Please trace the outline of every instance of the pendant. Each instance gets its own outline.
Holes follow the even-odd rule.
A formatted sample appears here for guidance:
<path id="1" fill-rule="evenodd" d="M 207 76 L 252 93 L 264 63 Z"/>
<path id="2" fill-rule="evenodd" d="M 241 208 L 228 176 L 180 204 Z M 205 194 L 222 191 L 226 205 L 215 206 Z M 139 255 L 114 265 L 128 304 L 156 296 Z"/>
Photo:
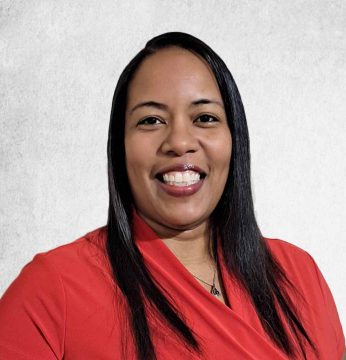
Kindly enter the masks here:
<path id="1" fill-rule="evenodd" d="M 216 285 L 212 285 L 211 289 L 210 293 L 211 291 L 211 294 L 217 297 L 221 296 L 220 295 L 220 293 L 219 290 L 214 286 Z"/>

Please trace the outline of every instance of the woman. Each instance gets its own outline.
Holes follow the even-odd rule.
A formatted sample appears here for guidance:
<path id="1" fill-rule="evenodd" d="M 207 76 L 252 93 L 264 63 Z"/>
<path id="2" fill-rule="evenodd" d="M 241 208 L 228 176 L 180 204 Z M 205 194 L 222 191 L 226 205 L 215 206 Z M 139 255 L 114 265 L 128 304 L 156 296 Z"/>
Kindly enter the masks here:
<path id="1" fill-rule="evenodd" d="M 173 359 L 179 356 L 184 359 L 341 359 L 345 345 L 343 333 L 332 296 L 324 279 L 313 260 L 306 252 L 283 241 L 263 238 L 255 220 L 250 183 L 250 158 L 248 132 L 241 99 L 233 79 L 225 64 L 205 43 L 185 33 L 168 33 L 152 38 L 120 75 L 113 99 L 108 142 L 109 204 L 108 224 L 69 244 L 36 256 L 23 270 L 1 299 L 0 312 L 0 359 Z"/>

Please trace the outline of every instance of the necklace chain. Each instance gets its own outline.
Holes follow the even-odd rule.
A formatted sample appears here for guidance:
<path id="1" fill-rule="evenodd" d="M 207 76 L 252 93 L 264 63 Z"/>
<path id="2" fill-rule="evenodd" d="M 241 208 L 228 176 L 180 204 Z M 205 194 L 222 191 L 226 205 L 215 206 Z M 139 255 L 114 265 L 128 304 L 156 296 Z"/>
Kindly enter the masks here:
<path id="1" fill-rule="evenodd" d="M 211 289 L 210 293 L 215 296 L 218 297 L 221 295 L 220 291 L 216 288 L 215 283 L 216 269 L 214 269 L 213 282 L 214 283 L 210 284 L 207 282 L 201 279 L 193 274 L 192 275 L 197 279 L 203 283 L 211 287 Z"/>
<path id="2" fill-rule="evenodd" d="M 209 283 L 205 281 L 194 275 L 193 276 L 200 281 L 205 284 L 211 287 L 215 284 L 215 275 L 216 271 L 214 271 L 213 282 L 212 284 Z"/>

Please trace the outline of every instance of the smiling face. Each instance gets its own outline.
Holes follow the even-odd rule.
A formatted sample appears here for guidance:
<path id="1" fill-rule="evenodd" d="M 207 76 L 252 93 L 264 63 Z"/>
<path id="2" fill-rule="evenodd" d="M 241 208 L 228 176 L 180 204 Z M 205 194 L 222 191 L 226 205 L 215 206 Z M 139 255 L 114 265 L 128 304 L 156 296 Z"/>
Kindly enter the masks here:
<path id="1" fill-rule="evenodd" d="M 215 208 L 223 192 L 228 175 L 231 156 L 232 142 L 221 95 L 213 73 L 204 61 L 189 51 L 176 47 L 170 47 L 159 51 L 145 59 L 138 68 L 128 88 L 128 97 L 125 118 L 125 147 L 127 172 L 137 212 L 154 230 L 160 228 L 185 230 L 206 225 L 210 215 Z"/>

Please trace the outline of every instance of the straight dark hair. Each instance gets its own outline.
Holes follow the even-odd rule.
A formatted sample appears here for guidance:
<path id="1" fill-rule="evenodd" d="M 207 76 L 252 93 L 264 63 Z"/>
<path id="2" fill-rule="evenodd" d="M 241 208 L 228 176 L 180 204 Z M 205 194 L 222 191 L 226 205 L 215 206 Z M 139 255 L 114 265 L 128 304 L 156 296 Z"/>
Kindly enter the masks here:
<path id="1" fill-rule="evenodd" d="M 220 241 L 221 247 L 228 272 L 234 274 L 250 296 L 263 327 L 275 344 L 291 357 L 297 356 L 299 352 L 306 359 L 306 348 L 307 344 L 317 351 L 299 318 L 298 314 L 286 290 L 287 287 L 295 289 L 282 268 L 272 255 L 260 231 L 255 218 L 250 179 L 250 154 L 248 128 L 242 101 L 233 77 L 224 62 L 210 47 L 200 40 L 188 34 L 179 32 L 170 32 L 155 37 L 133 58 L 120 75 L 114 94 L 110 119 L 107 150 L 108 156 L 109 205 L 108 218 L 108 234 L 107 251 L 115 282 L 122 292 L 126 301 L 129 321 L 139 360 L 156 359 L 155 351 L 151 337 L 148 319 L 149 313 L 161 317 L 170 328 L 175 331 L 190 350 L 202 354 L 200 343 L 170 299 L 165 296 L 165 292 L 152 278 L 134 241 L 132 225 L 134 205 L 126 170 L 124 136 L 126 103 L 128 87 L 137 69 L 144 59 L 167 47 L 176 46 L 187 50 L 204 59 L 212 70 L 217 81 L 224 104 L 229 127 L 232 135 L 232 151 L 229 175 L 221 198 L 210 218 L 210 238 L 212 242 L 213 254 L 216 261 L 216 241 Z M 299 346 L 295 346 L 285 330 L 276 307 L 280 307 Z"/>

